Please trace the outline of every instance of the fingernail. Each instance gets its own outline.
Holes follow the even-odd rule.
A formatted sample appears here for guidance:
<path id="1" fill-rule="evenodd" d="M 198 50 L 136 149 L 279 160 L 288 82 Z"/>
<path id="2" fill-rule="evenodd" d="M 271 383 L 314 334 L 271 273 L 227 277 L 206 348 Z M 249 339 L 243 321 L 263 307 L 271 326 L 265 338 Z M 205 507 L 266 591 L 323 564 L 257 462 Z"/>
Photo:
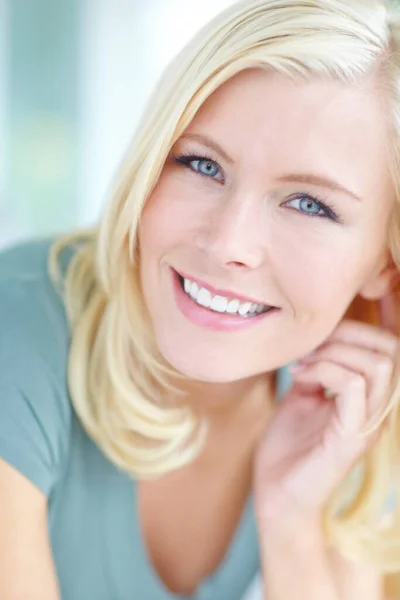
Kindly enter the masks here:
<path id="1" fill-rule="evenodd" d="M 306 365 L 299 363 L 295 363 L 297 364 L 290 365 L 289 369 L 291 373 L 296 373 L 301 371 L 305 369 Z"/>
<path id="2" fill-rule="evenodd" d="M 315 357 L 319 348 L 317 348 L 304 355 L 299 359 L 300 361 L 305 360 L 307 360 Z"/>

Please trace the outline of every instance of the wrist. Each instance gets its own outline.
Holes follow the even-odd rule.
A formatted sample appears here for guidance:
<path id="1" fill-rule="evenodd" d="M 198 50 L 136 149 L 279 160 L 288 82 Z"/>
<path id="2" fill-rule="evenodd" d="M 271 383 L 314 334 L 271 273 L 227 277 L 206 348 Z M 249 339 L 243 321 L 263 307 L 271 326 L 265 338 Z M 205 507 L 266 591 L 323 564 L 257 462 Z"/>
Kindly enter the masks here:
<path id="1" fill-rule="evenodd" d="M 258 517 L 258 528 L 260 540 L 262 548 L 278 548 L 282 547 L 284 550 L 304 552 L 305 549 L 318 553 L 326 547 L 326 543 L 323 532 L 320 514 L 316 515 L 294 515 L 287 512 L 277 518 L 270 519 Z"/>
<path id="2" fill-rule="evenodd" d="M 290 537 L 287 531 L 274 532 L 271 536 L 265 535 L 261 545 L 261 560 L 265 591 L 266 597 L 270 600 L 291 600 L 297 598 L 307 598 L 307 600 L 338 600 L 336 588 L 327 557 L 326 546 L 319 529 L 306 528 L 293 531 Z"/>
<path id="3" fill-rule="evenodd" d="M 269 536 L 267 531 L 260 539 L 260 548 L 262 557 L 269 561 L 279 561 L 279 559 L 285 557 L 285 561 L 290 560 L 294 563 L 300 566 L 304 563 L 307 565 L 311 564 L 325 566 L 327 563 L 327 548 L 320 531 L 312 528 L 303 529 L 282 530 L 271 532 Z"/>

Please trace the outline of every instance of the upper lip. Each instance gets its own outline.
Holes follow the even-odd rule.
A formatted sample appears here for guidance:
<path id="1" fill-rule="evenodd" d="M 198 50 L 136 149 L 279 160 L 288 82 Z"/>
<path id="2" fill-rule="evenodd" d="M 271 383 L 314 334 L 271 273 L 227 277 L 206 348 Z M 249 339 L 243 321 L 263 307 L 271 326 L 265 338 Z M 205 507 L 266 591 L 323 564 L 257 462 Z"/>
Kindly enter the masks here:
<path id="1" fill-rule="evenodd" d="M 201 287 L 203 287 L 210 291 L 214 295 L 218 295 L 233 299 L 237 299 L 245 302 L 249 302 L 253 304 L 259 304 L 265 306 L 272 306 L 261 301 L 242 294 L 237 293 L 236 291 L 218 288 L 211 285 L 198 278 L 188 274 L 181 271 L 176 270 L 177 274 L 184 278 L 197 283 Z"/>

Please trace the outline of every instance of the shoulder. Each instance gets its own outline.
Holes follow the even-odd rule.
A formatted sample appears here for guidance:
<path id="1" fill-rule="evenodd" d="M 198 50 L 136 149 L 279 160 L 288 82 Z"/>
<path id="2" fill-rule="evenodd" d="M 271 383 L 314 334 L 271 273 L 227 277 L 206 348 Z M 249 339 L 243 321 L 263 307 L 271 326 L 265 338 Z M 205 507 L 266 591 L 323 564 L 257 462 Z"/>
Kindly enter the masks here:
<path id="1" fill-rule="evenodd" d="M 46 240 L 19 245 L 0 252 L 0 351 L 7 352 L 9 359 L 13 354 L 19 364 L 27 352 L 33 352 L 55 367 L 58 361 L 60 366 L 64 366 L 67 350 L 69 334 L 66 316 L 61 298 L 51 282 L 48 272 L 48 256 L 52 241 Z"/>
<path id="2" fill-rule="evenodd" d="M 0 252 L 0 456 L 18 468 L 45 491 L 49 491 L 68 449 L 71 409 L 66 383 L 66 367 L 68 358 L 69 332 L 63 304 L 49 277 L 47 265 L 52 239 L 18 245 Z"/>
<path id="3" fill-rule="evenodd" d="M 53 241 L 52 239 L 42 239 L 16 244 L 0 251 L 0 279 L 3 280 L 6 278 L 11 279 L 17 279 L 21 277 L 31 277 L 42 275 L 46 270 L 46 263 L 49 250 Z"/>

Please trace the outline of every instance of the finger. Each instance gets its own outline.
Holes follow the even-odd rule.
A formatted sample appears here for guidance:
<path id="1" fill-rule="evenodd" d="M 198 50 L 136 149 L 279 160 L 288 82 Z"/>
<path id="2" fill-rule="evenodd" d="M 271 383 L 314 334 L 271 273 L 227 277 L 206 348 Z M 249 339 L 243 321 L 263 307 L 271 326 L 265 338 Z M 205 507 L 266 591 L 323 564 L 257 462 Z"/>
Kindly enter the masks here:
<path id="1" fill-rule="evenodd" d="M 368 399 L 369 417 L 375 416 L 384 408 L 391 392 L 394 367 L 394 362 L 391 357 L 385 354 L 378 354 L 364 348 L 360 348 L 346 344 L 337 342 L 333 342 L 323 346 L 315 352 L 301 360 L 299 364 L 310 364 L 320 361 L 330 361 L 348 370 L 362 375 L 366 381 Z"/>
<path id="2" fill-rule="evenodd" d="M 331 401 L 335 402 L 336 406 L 338 433 L 346 438 L 355 434 L 360 433 L 367 422 L 368 418 L 367 393 L 367 385 L 363 376 L 336 364 L 328 361 L 320 361 L 297 369 L 292 370 L 294 379 L 302 383 L 312 383 L 321 385 L 325 389 L 332 393 L 334 397 Z"/>
<path id="3" fill-rule="evenodd" d="M 385 354 L 394 357 L 398 349 L 398 337 L 391 332 L 382 328 L 351 320 L 344 320 L 338 326 L 328 339 L 325 342 L 325 344 L 336 341 L 354 345 L 362 348 L 366 348 L 372 351 Z"/>
<path id="4" fill-rule="evenodd" d="M 313 395 L 317 395 L 319 393 L 323 393 L 323 390 L 319 384 L 309 383 L 293 382 L 288 391 L 283 397 L 280 401 L 280 404 L 287 404 L 293 402 L 298 403 L 298 398 L 306 398 Z"/>
<path id="5" fill-rule="evenodd" d="M 400 334 L 400 304 L 399 299 L 396 293 L 392 291 L 392 293 L 380 299 L 378 304 L 380 320 L 382 327 L 388 331 L 396 335 Z"/>

